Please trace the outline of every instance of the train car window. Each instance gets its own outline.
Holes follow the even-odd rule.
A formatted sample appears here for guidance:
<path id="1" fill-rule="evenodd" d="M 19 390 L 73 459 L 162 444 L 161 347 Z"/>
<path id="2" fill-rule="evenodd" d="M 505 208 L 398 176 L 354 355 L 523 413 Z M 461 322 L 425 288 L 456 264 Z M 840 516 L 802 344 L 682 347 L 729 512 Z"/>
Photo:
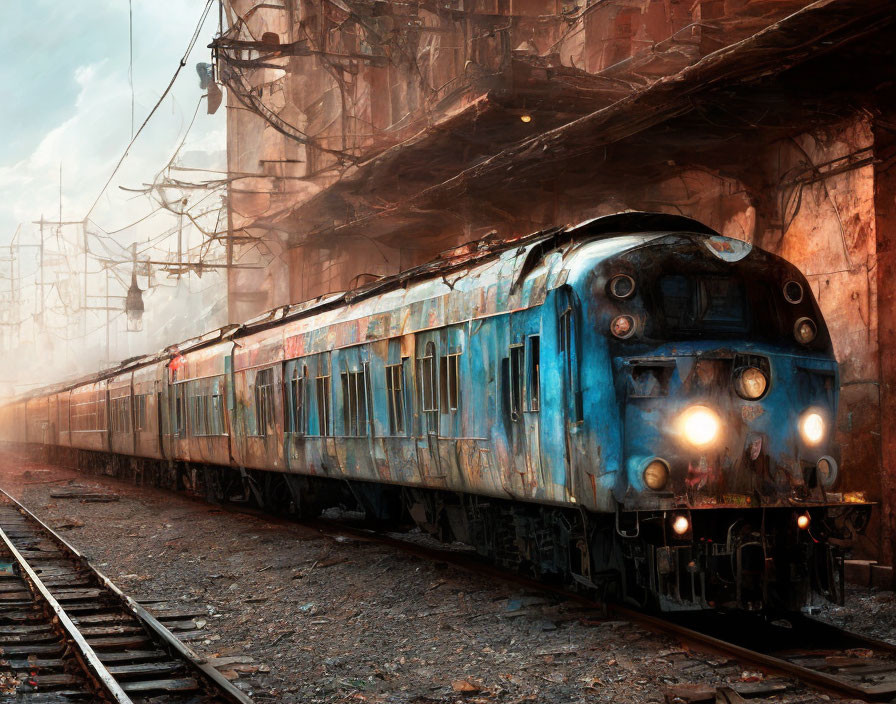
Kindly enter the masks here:
<path id="1" fill-rule="evenodd" d="M 295 434 L 303 434 L 306 426 L 305 419 L 305 379 L 307 376 L 307 367 L 303 366 L 301 370 L 297 363 L 293 370 L 293 375 L 290 381 L 290 406 L 291 432 Z"/>
<path id="2" fill-rule="evenodd" d="M 174 420 L 174 434 L 178 436 L 184 436 L 186 431 L 185 387 L 183 383 L 173 385 L 175 411 Z"/>
<path id="3" fill-rule="evenodd" d="M 527 361 L 528 366 L 527 373 L 527 382 L 528 410 L 532 412 L 536 412 L 540 410 L 540 339 L 538 335 L 533 335 L 528 338 L 529 347 Z"/>
<path id="4" fill-rule="evenodd" d="M 129 402 L 129 397 L 119 397 L 111 400 L 111 429 L 113 433 L 130 433 Z"/>
<path id="5" fill-rule="evenodd" d="M 224 404 L 222 394 L 214 394 L 210 397 L 211 431 L 212 435 L 226 435 L 224 424 L 223 410 Z"/>
<path id="6" fill-rule="evenodd" d="M 60 426 L 61 432 L 71 431 L 70 400 L 70 395 L 66 393 L 60 396 L 59 408 Z"/>
<path id="7" fill-rule="evenodd" d="M 524 349 L 523 345 L 512 345 L 510 348 L 509 365 L 510 378 L 509 393 L 509 406 L 511 419 L 515 421 L 519 420 L 522 411 L 524 368 Z"/>
<path id="8" fill-rule="evenodd" d="M 211 431 L 210 396 L 205 395 L 200 396 L 200 406 L 201 420 L 203 432 L 204 435 L 208 435 L 212 434 Z"/>
<path id="9" fill-rule="evenodd" d="M 422 415 L 422 424 L 421 431 L 427 433 L 438 433 L 438 388 L 436 376 L 436 358 L 434 342 L 427 342 L 424 356 L 419 359 L 420 396 Z"/>
<path id="10" fill-rule="evenodd" d="M 202 436 L 207 434 L 203 421 L 201 410 L 201 405 L 202 397 L 195 395 L 188 396 L 188 407 L 190 418 L 189 427 L 192 435 L 197 436 Z"/>
<path id="11" fill-rule="evenodd" d="M 367 434 L 367 423 L 366 376 L 364 371 L 349 371 L 341 373 L 343 398 L 343 431 L 346 436 L 362 436 Z"/>
<path id="12" fill-rule="evenodd" d="M 318 376 L 316 379 L 316 393 L 318 414 L 319 430 L 319 435 L 330 435 L 330 376 Z"/>
<path id="13" fill-rule="evenodd" d="M 400 363 L 386 367 L 386 383 L 390 431 L 390 435 L 405 435 L 404 380 L 404 366 Z"/>
<path id="14" fill-rule="evenodd" d="M 141 394 L 134 397 L 135 405 L 135 430 L 141 431 L 146 429 L 146 404 L 147 394 Z"/>
<path id="15" fill-rule="evenodd" d="M 440 358 L 440 387 L 441 413 L 456 413 L 459 407 L 460 388 L 459 383 L 459 365 L 460 353 L 451 353 Z"/>
<path id="16" fill-rule="evenodd" d="M 71 405 L 71 423 L 73 431 L 80 432 L 92 430 L 96 430 L 96 406 L 92 391 L 84 394 L 79 394 L 73 397 L 75 399 Z"/>
<path id="17" fill-rule="evenodd" d="M 273 369 L 265 369 L 257 372 L 255 382 L 254 398 L 255 402 L 255 435 L 264 437 L 268 435 L 273 428 L 273 404 L 274 392 Z"/>

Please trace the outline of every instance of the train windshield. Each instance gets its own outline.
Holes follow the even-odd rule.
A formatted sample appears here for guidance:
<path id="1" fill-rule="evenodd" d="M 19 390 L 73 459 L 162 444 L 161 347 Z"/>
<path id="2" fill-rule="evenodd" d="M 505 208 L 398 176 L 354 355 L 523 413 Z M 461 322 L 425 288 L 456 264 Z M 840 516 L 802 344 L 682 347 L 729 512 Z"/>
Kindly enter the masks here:
<path id="1" fill-rule="evenodd" d="M 748 314 L 744 283 L 737 278 L 727 276 L 674 274 L 662 276 L 659 281 L 660 303 L 668 332 L 691 333 L 712 332 L 746 332 L 748 328 Z"/>

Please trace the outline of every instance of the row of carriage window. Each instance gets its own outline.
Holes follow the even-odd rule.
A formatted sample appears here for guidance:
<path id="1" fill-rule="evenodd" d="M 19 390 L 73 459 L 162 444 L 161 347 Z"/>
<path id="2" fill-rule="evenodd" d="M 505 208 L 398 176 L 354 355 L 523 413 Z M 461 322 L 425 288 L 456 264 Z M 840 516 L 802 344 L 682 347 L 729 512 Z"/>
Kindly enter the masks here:
<path id="1" fill-rule="evenodd" d="M 440 356 L 429 341 L 417 361 L 417 429 L 420 435 L 439 433 L 449 436 L 459 434 L 457 419 L 462 405 L 461 352 L 454 350 Z M 294 435 L 326 436 L 335 435 L 329 356 L 324 354 L 312 372 L 307 364 L 296 362 L 284 388 L 286 402 L 285 429 Z M 175 383 L 173 387 L 172 428 L 175 435 L 222 436 L 227 434 L 224 411 L 226 401 L 220 381 L 191 380 Z M 505 409 L 510 421 L 520 421 L 524 412 L 538 412 L 540 408 L 540 345 L 538 336 L 529 336 L 524 344 L 512 345 L 502 362 L 501 373 Z M 372 415 L 369 404 L 373 403 L 369 365 L 365 363 L 358 369 L 340 373 L 342 436 L 368 436 Z M 393 436 L 405 436 L 412 432 L 412 386 L 407 385 L 411 370 L 409 357 L 403 357 L 399 362 L 385 366 L 384 390 L 388 416 L 388 433 Z M 252 406 L 246 416 L 249 435 L 266 436 L 275 432 L 274 400 L 279 392 L 272 367 L 255 372 Z M 111 398 L 109 418 L 113 434 L 147 429 L 147 394 L 133 395 L 134 409 L 131 417 L 131 396 Z M 71 404 L 71 427 L 73 431 L 96 430 L 102 427 L 103 404 L 92 395 Z"/>
<path id="2" fill-rule="evenodd" d="M 72 399 L 69 408 L 70 431 L 77 432 L 93 431 L 105 429 L 105 406 L 103 394 L 95 392 L 91 392 Z M 147 429 L 147 400 L 150 394 L 138 394 L 133 396 L 134 415 L 131 419 L 131 396 L 111 398 L 110 403 L 110 428 L 113 433 L 130 432 L 132 426 L 139 431 Z"/>
<path id="3" fill-rule="evenodd" d="M 369 365 L 365 363 L 358 369 L 342 371 L 339 377 L 341 398 L 341 428 L 335 428 L 329 359 L 325 354 L 311 371 L 308 364 L 296 363 L 285 383 L 285 430 L 295 435 L 318 436 L 342 435 L 352 437 L 367 436 L 370 431 L 373 397 Z M 423 435 L 433 433 L 455 435 L 459 429 L 457 419 L 461 406 L 461 352 L 455 350 L 439 357 L 430 341 L 417 361 L 417 394 L 419 433 Z M 518 421 L 524 411 L 538 412 L 540 408 L 540 349 L 538 336 L 529 336 L 527 345 L 513 345 L 505 361 L 506 401 L 510 419 Z M 219 395 L 191 396 L 186 382 L 175 385 L 174 431 L 180 435 L 225 435 L 223 400 Z M 384 383 L 389 435 L 406 436 L 412 431 L 409 404 L 412 400 L 407 381 L 411 370 L 409 357 L 397 363 L 386 365 Z M 246 415 L 248 435 L 265 437 L 275 431 L 275 398 L 279 391 L 272 367 L 256 371 L 251 406 Z"/>

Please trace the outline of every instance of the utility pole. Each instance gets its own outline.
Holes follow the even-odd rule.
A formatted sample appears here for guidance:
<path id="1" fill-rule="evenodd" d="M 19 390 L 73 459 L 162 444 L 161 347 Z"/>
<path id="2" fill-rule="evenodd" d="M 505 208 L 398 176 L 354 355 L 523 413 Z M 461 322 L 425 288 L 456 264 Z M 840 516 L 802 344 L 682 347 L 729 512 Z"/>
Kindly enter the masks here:
<path id="1" fill-rule="evenodd" d="M 83 332 L 82 337 L 86 339 L 88 332 L 88 244 L 87 217 L 81 222 L 83 241 L 83 294 L 82 303 Z"/>
<path id="2" fill-rule="evenodd" d="M 39 322 L 42 332 L 44 328 L 44 218 L 42 213 L 40 220 L 40 226 L 39 263 L 40 270 L 39 279 L 39 308 L 40 309 Z"/>
<path id="3" fill-rule="evenodd" d="M 85 248 L 87 243 L 86 228 L 86 220 L 74 221 L 62 221 L 62 172 L 60 163 L 60 188 L 59 221 L 47 221 L 42 214 L 40 220 L 31 222 L 39 225 L 40 241 L 39 245 L 18 245 L 18 247 L 29 246 L 39 247 L 39 265 L 40 269 L 39 276 L 39 318 L 42 330 L 45 326 L 45 289 L 47 285 L 45 278 L 45 226 L 57 226 L 57 232 L 61 237 L 61 227 L 68 225 L 84 226 L 84 238 Z M 87 257 L 85 250 L 84 265 L 85 269 L 84 283 L 85 287 L 85 303 L 86 305 Z M 85 312 L 85 335 L 87 325 Z"/>
<path id="4" fill-rule="evenodd" d="M 111 363 L 110 346 L 110 308 L 109 285 L 109 278 L 110 272 L 108 267 L 105 267 L 105 302 L 106 314 L 105 337 L 106 337 L 105 346 L 106 354 L 105 352 L 106 363 L 107 367 Z"/>

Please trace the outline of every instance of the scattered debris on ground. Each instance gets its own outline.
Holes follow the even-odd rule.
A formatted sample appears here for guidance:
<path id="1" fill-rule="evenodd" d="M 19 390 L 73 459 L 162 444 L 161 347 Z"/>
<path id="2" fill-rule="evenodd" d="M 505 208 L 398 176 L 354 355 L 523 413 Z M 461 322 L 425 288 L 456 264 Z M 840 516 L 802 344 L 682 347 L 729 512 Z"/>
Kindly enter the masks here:
<path id="1" fill-rule="evenodd" d="M 896 595 L 893 591 L 852 587 L 848 587 L 844 606 L 826 604 L 821 606 L 818 618 L 844 629 L 861 633 L 870 637 L 896 644 Z"/>
<path id="2" fill-rule="evenodd" d="M 347 536 L 331 537 L 295 523 L 210 505 L 185 496 L 0 456 L 0 485 L 54 527 L 130 595 L 151 611 L 179 623 L 179 636 L 259 702 L 404 704 L 645 703 L 704 701 L 800 703 L 838 701 L 782 678 L 748 671 L 728 658 L 692 652 L 673 639 L 624 621 L 610 619 L 555 596 L 533 593 L 369 541 Z M 828 609 L 825 618 L 861 617 L 849 609 Z M 94 495 L 119 499 L 103 503 L 82 500 Z"/>

